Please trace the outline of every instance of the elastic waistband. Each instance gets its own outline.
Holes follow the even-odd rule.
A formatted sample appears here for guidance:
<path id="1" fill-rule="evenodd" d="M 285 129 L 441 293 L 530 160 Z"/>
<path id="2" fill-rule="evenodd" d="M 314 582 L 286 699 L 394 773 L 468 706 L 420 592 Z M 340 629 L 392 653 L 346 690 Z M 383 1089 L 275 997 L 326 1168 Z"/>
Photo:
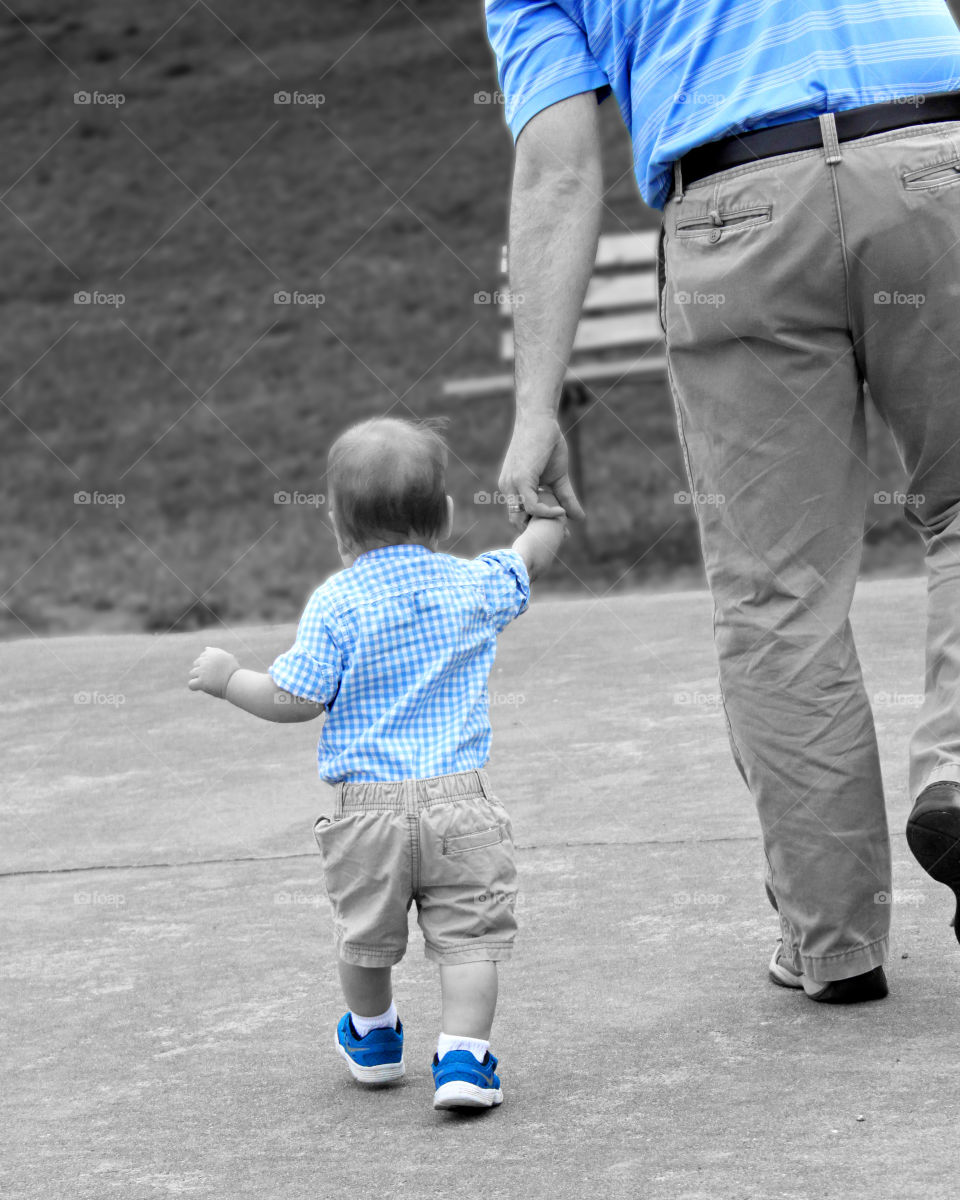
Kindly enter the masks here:
<path id="1" fill-rule="evenodd" d="M 684 187 L 705 176 L 773 156 L 816 148 L 822 145 L 822 126 L 818 116 L 744 132 L 695 148 L 683 156 L 679 165 Z M 951 92 L 912 97 L 834 112 L 838 139 L 842 142 L 917 124 L 960 120 L 960 92 Z"/>
<path id="2" fill-rule="evenodd" d="M 342 782 L 336 786 L 336 812 L 338 816 L 348 812 L 416 812 L 433 806 L 451 803 L 464 798 L 480 796 L 492 798 L 488 775 L 482 768 L 429 778 L 392 781 L 376 781 Z"/>

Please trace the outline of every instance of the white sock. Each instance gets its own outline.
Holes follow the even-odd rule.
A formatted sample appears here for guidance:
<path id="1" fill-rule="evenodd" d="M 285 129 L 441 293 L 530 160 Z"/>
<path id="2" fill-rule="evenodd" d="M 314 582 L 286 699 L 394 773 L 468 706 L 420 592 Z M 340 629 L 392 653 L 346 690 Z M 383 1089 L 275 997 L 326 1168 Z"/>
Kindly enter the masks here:
<path id="1" fill-rule="evenodd" d="M 445 1034 L 441 1032 L 438 1039 L 437 1052 L 438 1059 L 442 1059 L 447 1052 L 455 1050 L 466 1050 L 472 1053 L 478 1062 L 482 1063 L 490 1045 L 489 1041 L 485 1040 Z"/>
<path id="2" fill-rule="evenodd" d="M 395 1005 L 392 1000 L 390 1006 L 382 1015 L 371 1017 L 360 1016 L 351 1010 L 350 1015 L 354 1027 L 360 1038 L 364 1037 L 374 1029 L 382 1028 L 395 1029 L 398 1019 L 398 1015 Z"/>

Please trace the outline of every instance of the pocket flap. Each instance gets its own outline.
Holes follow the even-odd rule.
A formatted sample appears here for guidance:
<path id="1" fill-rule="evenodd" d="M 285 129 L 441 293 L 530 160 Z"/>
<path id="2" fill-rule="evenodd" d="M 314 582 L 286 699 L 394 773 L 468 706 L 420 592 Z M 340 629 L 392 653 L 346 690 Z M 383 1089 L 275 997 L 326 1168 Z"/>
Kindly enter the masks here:
<path id="1" fill-rule="evenodd" d="M 461 853 L 500 843 L 503 839 L 503 826 L 499 823 L 489 827 L 468 833 L 456 835 L 445 835 L 443 842 L 443 854 L 447 855 Z"/>

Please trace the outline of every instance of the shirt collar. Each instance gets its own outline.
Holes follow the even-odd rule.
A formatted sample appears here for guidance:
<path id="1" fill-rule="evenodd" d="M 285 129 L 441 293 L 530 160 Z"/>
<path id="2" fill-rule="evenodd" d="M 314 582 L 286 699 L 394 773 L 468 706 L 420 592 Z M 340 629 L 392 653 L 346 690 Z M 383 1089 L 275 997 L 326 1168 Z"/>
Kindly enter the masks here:
<path id="1" fill-rule="evenodd" d="M 364 552 L 354 560 L 353 567 L 376 560 L 409 557 L 418 557 L 424 555 L 434 556 L 435 552 L 426 546 L 414 543 L 403 543 L 374 548 Z"/>

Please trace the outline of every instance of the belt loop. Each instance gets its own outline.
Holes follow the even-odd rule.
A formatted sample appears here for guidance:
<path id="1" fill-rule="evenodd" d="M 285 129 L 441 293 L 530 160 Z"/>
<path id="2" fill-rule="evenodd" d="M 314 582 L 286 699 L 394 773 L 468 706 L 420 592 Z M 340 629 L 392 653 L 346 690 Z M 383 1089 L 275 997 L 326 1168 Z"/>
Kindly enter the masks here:
<path id="1" fill-rule="evenodd" d="M 344 809 L 344 798 L 345 782 L 342 781 L 336 784 L 335 791 L 335 804 L 334 811 L 335 817 L 342 817 Z"/>
<path id="2" fill-rule="evenodd" d="M 673 164 L 675 197 L 678 202 L 682 202 L 684 194 L 683 186 L 682 167 L 681 160 L 677 159 Z"/>
<path id="3" fill-rule="evenodd" d="M 836 125 L 835 117 L 832 111 L 818 115 L 822 140 L 825 153 L 825 158 L 827 165 L 834 165 L 842 162 L 842 155 Z"/>

